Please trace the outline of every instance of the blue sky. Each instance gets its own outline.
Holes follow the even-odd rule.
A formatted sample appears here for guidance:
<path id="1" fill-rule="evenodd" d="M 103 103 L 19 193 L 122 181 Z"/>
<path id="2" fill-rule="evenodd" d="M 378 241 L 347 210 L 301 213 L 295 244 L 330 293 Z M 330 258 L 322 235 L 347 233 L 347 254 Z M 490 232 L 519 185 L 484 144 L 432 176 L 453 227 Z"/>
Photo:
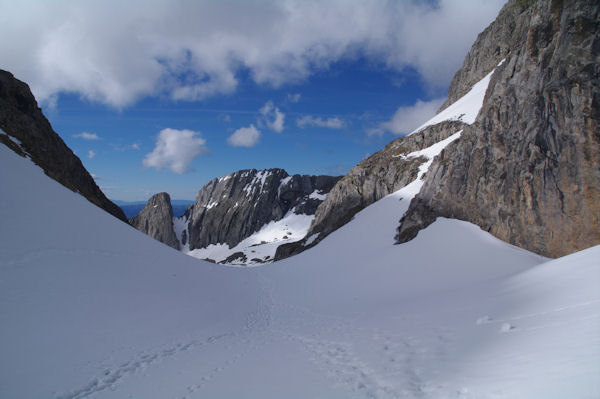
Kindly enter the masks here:
<path id="1" fill-rule="evenodd" d="M 478 32 L 491 22 L 502 5 L 500 1 L 326 1 L 133 1 L 123 5 L 115 1 L 95 2 L 16 2 L 0 1 L 0 35 L 19 39 L 0 43 L 0 66 L 28 83 L 56 131 L 75 152 L 109 198 L 129 201 L 144 200 L 158 191 L 167 191 L 175 199 L 194 199 L 196 191 L 213 178 L 241 169 L 281 167 L 291 174 L 344 174 L 364 157 L 375 152 L 398 135 L 405 134 L 432 115 L 444 99 L 452 74 L 457 70 Z"/>

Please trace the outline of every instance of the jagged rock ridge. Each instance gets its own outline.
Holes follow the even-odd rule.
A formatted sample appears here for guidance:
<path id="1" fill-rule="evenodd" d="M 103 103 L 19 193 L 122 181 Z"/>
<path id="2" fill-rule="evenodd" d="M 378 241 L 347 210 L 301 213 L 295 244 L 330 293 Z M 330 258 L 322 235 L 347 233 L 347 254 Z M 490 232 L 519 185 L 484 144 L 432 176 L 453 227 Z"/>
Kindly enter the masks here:
<path id="1" fill-rule="evenodd" d="M 69 149 L 44 116 L 27 84 L 17 79 L 9 72 L 0 70 L 0 142 L 6 145 L 21 156 L 29 156 L 33 162 L 42 168 L 47 175 L 73 191 L 78 192 L 91 202 L 123 221 L 127 220 L 122 210 L 116 205 L 106 198 L 85 168 L 78 157 Z"/>
<path id="2" fill-rule="evenodd" d="M 243 170 L 212 180 L 199 191 L 191 212 L 187 233 L 189 249 L 204 248 L 212 244 L 224 243 L 233 247 L 268 223 L 282 219 L 289 211 L 299 214 L 313 215 L 318 206 L 340 177 L 297 175 L 289 176 L 284 169 L 253 170 Z"/>
<path id="3" fill-rule="evenodd" d="M 460 139 L 448 147 L 431 167 L 422 190 L 413 200 L 399 227 L 397 238 L 399 242 L 407 241 L 440 216 L 462 219 L 476 224 L 503 240 L 543 255 L 554 257 L 562 256 L 600 243 L 600 90 L 600 29 L 599 3 L 589 1 L 511 1 L 504 7 L 496 21 L 480 35 L 452 82 L 449 99 L 458 97 L 473 80 L 484 75 L 501 60 L 506 59 L 492 77 L 483 106 L 475 123 L 465 128 Z"/>
<path id="4" fill-rule="evenodd" d="M 316 210 L 341 176 L 335 177 L 329 176 L 289 175 L 284 169 L 252 170 L 239 171 L 210 181 L 198 192 L 195 203 L 187 209 L 183 217 L 173 218 L 168 195 L 164 193 L 153 196 L 139 215 L 130 220 L 131 224 L 139 230 L 170 246 L 180 249 L 189 255 L 214 262 L 242 264 L 272 262 L 276 247 L 283 243 L 301 239 L 305 234 Z"/>
<path id="5" fill-rule="evenodd" d="M 171 247 L 179 250 L 180 246 L 179 241 L 175 234 L 173 226 L 173 211 L 169 194 L 163 192 L 154 195 L 150 198 L 145 206 L 136 217 L 129 219 L 129 223 L 138 230 Z"/>

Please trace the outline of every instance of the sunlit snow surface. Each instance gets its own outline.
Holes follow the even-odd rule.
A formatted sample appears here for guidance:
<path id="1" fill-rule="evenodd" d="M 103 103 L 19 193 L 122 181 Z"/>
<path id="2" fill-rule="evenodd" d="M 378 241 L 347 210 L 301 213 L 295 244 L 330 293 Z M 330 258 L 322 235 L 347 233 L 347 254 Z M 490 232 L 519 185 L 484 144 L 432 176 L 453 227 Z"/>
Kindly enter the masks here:
<path id="1" fill-rule="evenodd" d="M 395 228 L 408 203 L 401 192 L 386 197 L 356 215 L 355 219 L 309 250 L 290 259 L 257 268 L 232 268 L 198 261 L 157 242 L 123 223 L 46 177 L 35 165 L 0 146 L 0 370 L 0 398 L 495 398 L 598 398 L 600 387 L 600 246 L 552 262 L 497 240 L 473 225 L 455 220 L 440 219 L 407 244 L 392 245 Z"/>
<path id="2" fill-rule="evenodd" d="M 434 125 L 446 121 L 457 120 L 469 124 L 473 124 L 483 104 L 483 102 L 489 83 L 494 72 L 493 70 L 473 86 L 469 92 L 419 127 L 409 134 L 417 133 L 428 126 Z M 498 65 L 502 65 L 503 61 Z"/>

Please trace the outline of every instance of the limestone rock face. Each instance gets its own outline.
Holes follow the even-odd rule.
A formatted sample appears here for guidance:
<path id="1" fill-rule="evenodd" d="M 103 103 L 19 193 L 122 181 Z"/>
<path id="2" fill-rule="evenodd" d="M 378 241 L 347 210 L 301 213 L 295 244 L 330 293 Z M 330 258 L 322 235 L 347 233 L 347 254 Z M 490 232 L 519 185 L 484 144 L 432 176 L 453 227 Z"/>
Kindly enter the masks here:
<path id="1" fill-rule="evenodd" d="M 179 242 L 174 231 L 173 222 L 173 211 L 169 194 L 163 192 L 154 195 L 149 199 L 147 203 L 137 216 L 130 219 L 129 223 L 138 230 L 167 245 L 175 249 L 179 249 Z"/>
<path id="2" fill-rule="evenodd" d="M 233 247 L 271 221 L 278 221 L 290 211 L 295 213 L 312 215 L 325 196 L 341 177 L 296 175 L 289 176 L 284 169 L 253 170 L 243 170 L 212 180 L 199 191 L 189 216 L 187 235 L 190 250 L 207 247 L 211 244 L 223 243 Z"/>
<path id="3" fill-rule="evenodd" d="M 329 234 L 350 221 L 357 212 L 387 195 L 396 191 L 416 179 L 420 165 L 427 160 L 422 157 L 406 157 L 409 153 L 421 150 L 447 138 L 467 125 L 459 121 L 447 121 L 426 128 L 412 135 L 399 138 L 389 143 L 385 148 L 362 161 L 337 183 L 317 210 L 309 231 L 304 239 L 298 242 L 281 245 L 277 250 L 275 260 L 281 259 L 301 252 L 307 248 L 315 245 Z M 314 235 L 308 244 L 306 242 Z"/>
<path id="4" fill-rule="evenodd" d="M 28 155 L 32 161 L 42 168 L 47 175 L 73 191 L 78 192 L 91 202 L 123 221 L 127 220 L 122 210 L 105 196 L 96 184 L 79 159 L 66 145 L 44 116 L 27 84 L 18 80 L 9 72 L 0 70 L 0 141 L 22 156 Z M 15 143 L 15 138 L 20 144 Z"/>
<path id="5" fill-rule="evenodd" d="M 471 82 L 489 72 L 504 58 L 504 63 L 497 68 L 490 82 L 483 106 L 474 124 L 464 128 L 461 138 L 447 147 L 430 168 L 422 189 L 412 202 L 398 229 L 397 241 L 406 242 L 439 216 L 455 218 L 472 222 L 503 240 L 546 256 L 559 257 L 600 243 L 600 4 L 596 1 L 511 1 L 504 7 L 496 21 L 480 35 L 451 84 L 449 100 L 457 98 Z"/>

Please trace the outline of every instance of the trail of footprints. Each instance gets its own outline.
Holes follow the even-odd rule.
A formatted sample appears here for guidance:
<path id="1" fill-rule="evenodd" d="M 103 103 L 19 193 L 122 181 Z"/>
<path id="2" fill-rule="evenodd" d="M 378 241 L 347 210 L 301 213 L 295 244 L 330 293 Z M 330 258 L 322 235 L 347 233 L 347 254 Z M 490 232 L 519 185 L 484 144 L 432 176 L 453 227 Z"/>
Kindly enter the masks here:
<path id="1" fill-rule="evenodd" d="M 435 397 L 435 392 L 441 392 L 442 387 L 428 382 L 420 368 L 424 364 L 429 364 L 432 357 L 443 356 L 451 332 L 440 330 L 433 331 L 426 344 L 419 339 L 408 335 L 390 333 L 376 328 L 357 328 L 351 319 L 346 319 L 317 314 L 303 308 L 280 303 L 275 306 L 278 314 L 285 315 L 287 319 L 303 320 L 294 328 L 293 323 L 281 323 L 274 321 L 272 326 L 273 330 L 293 342 L 300 344 L 310 355 L 310 360 L 331 379 L 336 386 L 349 392 L 348 397 L 379 399 Z M 366 342 L 374 352 L 368 356 L 374 361 L 367 361 L 354 351 L 352 342 Z"/>
<path id="2" fill-rule="evenodd" d="M 194 384 L 187 386 L 185 395 L 180 399 L 188 399 L 188 396 L 205 387 L 205 385 L 216 377 L 220 373 L 236 363 L 248 355 L 251 351 L 259 349 L 262 344 L 266 343 L 265 335 L 262 334 L 262 339 L 258 339 L 261 334 L 250 334 L 253 332 L 260 331 L 265 332 L 269 326 L 271 321 L 271 300 L 270 295 L 263 290 L 263 294 L 258 298 L 257 311 L 248 315 L 244 329 L 240 334 L 235 334 L 245 338 L 240 343 L 241 349 L 235 352 L 236 354 L 221 365 L 214 368 L 207 374 L 197 378 L 198 382 Z"/>
<path id="3" fill-rule="evenodd" d="M 219 374 L 268 342 L 273 335 L 287 339 L 305 349 L 309 359 L 330 378 L 335 385 L 349 392 L 350 396 L 375 399 L 428 397 L 442 387 L 428 385 L 418 367 L 428 358 L 442 354 L 447 343 L 447 333 L 442 331 L 437 333 L 437 344 L 427 346 L 414 337 L 392 334 L 376 329 L 357 329 L 352 320 L 314 313 L 307 309 L 282 303 L 274 303 L 269 290 L 263 285 L 263 293 L 257 300 L 256 311 L 248 315 L 245 325 L 241 330 L 213 336 L 205 339 L 179 343 L 155 353 L 143 354 L 114 368 L 109 368 L 101 375 L 94 378 L 86 385 L 55 399 L 81 399 L 106 390 L 114 390 L 123 379 L 154 364 L 168 359 L 178 354 L 197 350 L 217 342 L 224 344 L 230 357 L 224 359 L 204 374 L 196 377 L 194 382 L 183 389 L 182 399 L 197 396 L 202 389 Z M 377 360 L 371 365 L 357 354 L 352 343 L 357 337 L 360 343 L 366 340 L 375 348 Z"/>
<path id="4" fill-rule="evenodd" d="M 87 384 L 80 388 L 57 397 L 57 399 L 81 399 L 106 390 L 111 390 L 115 388 L 119 382 L 128 376 L 141 370 L 153 364 L 171 357 L 179 353 L 185 352 L 198 347 L 212 343 L 232 335 L 233 334 L 222 334 L 220 335 L 212 336 L 203 341 L 194 340 L 186 343 L 180 343 L 156 353 L 148 354 L 141 354 L 136 358 L 111 369 L 106 369 L 102 375 L 94 378 Z"/>
<path id="5" fill-rule="evenodd" d="M 244 327 L 239 331 L 215 335 L 202 340 L 192 340 L 188 342 L 176 344 L 154 353 L 141 353 L 136 358 L 112 368 L 107 368 L 101 375 L 94 378 L 84 386 L 59 396 L 55 399 L 82 399 L 107 390 L 115 390 L 121 381 L 131 375 L 159 362 L 167 360 L 178 354 L 200 349 L 209 345 L 225 340 L 229 341 L 229 346 L 237 346 L 241 348 L 236 354 L 211 370 L 208 374 L 197 377 L 198 382 L 186 387 L 186 396 L 200 389 L 209 381 L 213 379 L 216 375 L 237 362 L 252 350 L 257 349 L 260 342 L 249 338 L 249 333 L 260 329 L 264 329 L 268 326 L 270 321 L 269 298 L 263 295 L 258 300 L 256 311 L 248 315 Z M 182 399 L 188 397 L 183 395 Z"/>

